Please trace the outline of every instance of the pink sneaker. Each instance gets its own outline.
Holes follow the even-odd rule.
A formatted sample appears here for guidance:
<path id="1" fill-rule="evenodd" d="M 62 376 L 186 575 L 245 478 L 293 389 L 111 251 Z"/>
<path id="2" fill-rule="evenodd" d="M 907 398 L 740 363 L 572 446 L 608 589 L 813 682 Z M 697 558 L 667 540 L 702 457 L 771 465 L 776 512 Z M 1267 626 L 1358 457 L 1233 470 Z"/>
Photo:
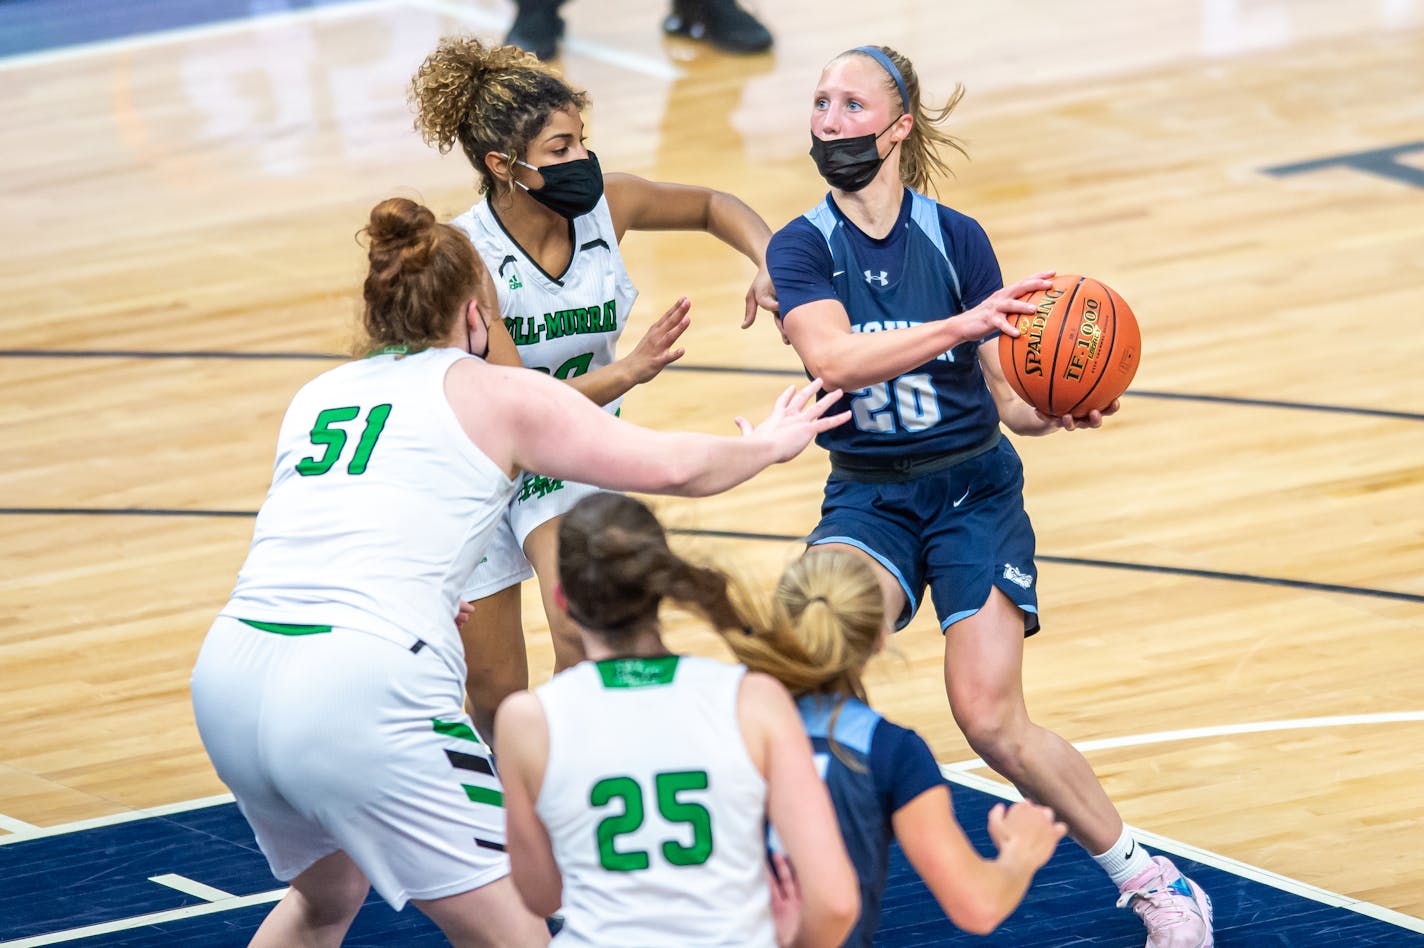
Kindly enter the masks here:
<path id="1" fill-rule="evenodd" d="M 1182 875 L 1171 861 L 1162 856 L 1153 856 L 1153 866 L 1127 882 L 1121 890 L 1118 907 L 1130 905 L 1146 926 L 1148 933 L 1146 948 L 1211 948 L 1214 944 L 1211 900 L 1196 883 Z"/>

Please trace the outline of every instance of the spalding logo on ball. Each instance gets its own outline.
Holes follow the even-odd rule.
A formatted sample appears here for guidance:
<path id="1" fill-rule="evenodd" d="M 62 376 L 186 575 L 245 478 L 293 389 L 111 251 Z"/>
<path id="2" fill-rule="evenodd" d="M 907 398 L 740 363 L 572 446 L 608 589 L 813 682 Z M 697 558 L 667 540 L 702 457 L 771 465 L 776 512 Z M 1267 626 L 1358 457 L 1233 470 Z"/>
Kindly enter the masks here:
<path id="1" fill-rule="evenodd" d="M 1035 314 L 1018 316 L 1019 337 L 1000 334 L 999 353 L 1005 376 L 1018 395 L 1046 415 L 1082 417 L 1091 411 L 1104 409 L 1127 390 L 1139 366 L 1141 345 L 1140 329 L 1132 312 L 1120 295 L 1099 280 L 1079 275 L 1057 275 L 1049 289 L 1029 294 L 1022 298 L 1036 307 Z"/>

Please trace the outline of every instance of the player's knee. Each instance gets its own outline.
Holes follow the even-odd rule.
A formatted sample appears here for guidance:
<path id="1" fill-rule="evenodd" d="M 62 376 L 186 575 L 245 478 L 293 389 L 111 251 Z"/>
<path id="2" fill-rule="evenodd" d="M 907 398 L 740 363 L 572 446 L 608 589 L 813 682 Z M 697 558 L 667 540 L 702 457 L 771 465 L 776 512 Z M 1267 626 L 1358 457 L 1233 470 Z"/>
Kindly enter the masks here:
<path id="1" fill-rule="evenodd" d="M 364 877 L 358 874 L 325 879 L 319 889 L 308 887 L 305 891 L 293 888 L 294 907 L 300 913 L 306 925 L 312 928 L 329 928 L 346 926 L 353 920 L 369 894 L 369 884 Z"/>
<path id="2" fill-rule="evenodd" d="M 1012 767 L 1021 759 L 1029 725 L 1026 715 L 1007 701 L 982 700 L 968 701 L 954 707 L 956 721 L 976 754 L 993 765 Z"/>

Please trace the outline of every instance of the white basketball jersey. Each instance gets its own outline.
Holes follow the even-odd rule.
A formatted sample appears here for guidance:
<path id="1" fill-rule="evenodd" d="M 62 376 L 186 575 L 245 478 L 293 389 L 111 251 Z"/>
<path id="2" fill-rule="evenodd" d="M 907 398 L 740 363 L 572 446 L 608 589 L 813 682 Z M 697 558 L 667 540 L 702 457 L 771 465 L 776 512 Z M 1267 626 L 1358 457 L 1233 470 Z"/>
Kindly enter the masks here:
<path id="1" fill-rule="evenodd" d="M 670 657 L 584 661 L 537 689 L 549 726 L 549 760 L 535 810 L 548 830 L 563 882 L 564 927 L 555 940 L 556 945 L 649 946 L 769 946 L 775 943 L 765 869 L 765 781 L 747 753 L 737 719 L 737 694 L 746 668 L 697 657 Z"/>
<path id="2" fill-rule="evenodd" d="M 466 232 L 492 275 L 498 294 L 502 317 L 519 350 L 523 365 L 565 380 L 611 363 L 616 358 L 616 343 L 638 294 L 623 262 L 605 196 L 591 212 L 573 219 L 573 255 L 565 272 L 556 276 L 545 273 L 508 234 L 486 200 L 449 222 Z M 605 406 L 609 412 L 616 412 L 620 398 Z"/>
<path id="3" fill-rule="evenodd" d="M 458 597 L 506 509 L 515 484 L 468 439 L 445 395 L 444 380 L 452 364 L 469 354 L 456 349 L 433 349 L 406 356 L 382 355 L 342 365 L 310 381 L 293 397 L 280 428 L 272 485 L 257 516 L 252 544 L 224 616 L 272 623 L 344 627 L 369 632 L 411 648 L 419 640 L 436 650 L 463 680 L 466 664 L 455 624 Z"/>

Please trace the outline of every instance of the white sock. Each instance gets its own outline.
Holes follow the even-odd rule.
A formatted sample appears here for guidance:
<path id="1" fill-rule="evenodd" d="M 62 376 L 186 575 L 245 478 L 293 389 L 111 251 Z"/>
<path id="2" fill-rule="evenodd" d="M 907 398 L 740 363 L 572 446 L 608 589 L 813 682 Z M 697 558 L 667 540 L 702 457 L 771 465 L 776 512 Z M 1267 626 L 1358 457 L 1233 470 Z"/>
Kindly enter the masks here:
<path id="1" fill-rule="evenodd" d="M 1123 831 L 1118 841 L 1104 853 L 1091 856 L 1094 860 L 1110 877 L 1115 884 L 1120 888 L 1152 865 L 1150 856 L 1142 845 L 1132 838 L 1125 825 Z"/>

